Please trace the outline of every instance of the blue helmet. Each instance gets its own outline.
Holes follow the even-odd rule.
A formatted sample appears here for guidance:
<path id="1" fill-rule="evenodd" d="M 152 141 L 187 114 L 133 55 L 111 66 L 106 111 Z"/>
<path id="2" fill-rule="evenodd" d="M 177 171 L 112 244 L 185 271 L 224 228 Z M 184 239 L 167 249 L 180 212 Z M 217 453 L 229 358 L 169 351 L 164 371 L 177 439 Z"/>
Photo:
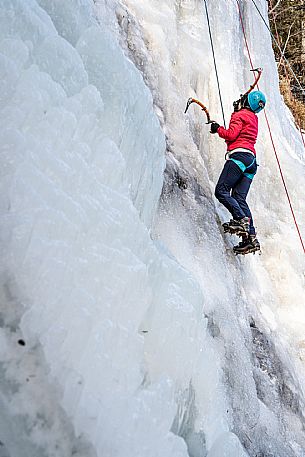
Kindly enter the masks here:
<path id="1" fill-rule="evenodd" d="M 258 113 L 265 107 L 266 103 L 266 98 L 264 94 L 260 91 L 253 91 L 248 94 L 248 101 L 250 108 L 254 113 Z"/>

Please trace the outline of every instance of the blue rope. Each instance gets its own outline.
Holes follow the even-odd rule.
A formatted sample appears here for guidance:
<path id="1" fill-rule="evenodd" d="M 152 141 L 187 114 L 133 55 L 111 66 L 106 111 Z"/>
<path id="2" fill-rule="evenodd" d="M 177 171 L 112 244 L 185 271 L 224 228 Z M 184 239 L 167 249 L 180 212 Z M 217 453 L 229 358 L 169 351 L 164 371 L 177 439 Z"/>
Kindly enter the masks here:
<path id="1" fill-rule="evenodd" d="M 209 32 L 210 39 L 213 57 L 215 70 L 218 88 L 219 95 L 223 119 L 225 129 L 226 127 L 226 125 L 224 111 L 221 93 L 217 67 L 216 61 L 214 48 L 212 36 L 211 31 L 209 16 L 206 0 L 204 0 L 206 14 Z"/>

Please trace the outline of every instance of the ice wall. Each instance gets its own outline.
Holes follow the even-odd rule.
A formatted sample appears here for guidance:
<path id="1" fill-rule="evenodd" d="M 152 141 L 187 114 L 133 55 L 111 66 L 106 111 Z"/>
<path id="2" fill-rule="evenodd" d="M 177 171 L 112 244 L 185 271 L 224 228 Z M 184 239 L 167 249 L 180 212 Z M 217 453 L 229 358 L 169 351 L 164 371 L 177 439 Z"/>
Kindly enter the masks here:
<path id="1" fill-rule="evenodd" d="M 205 15 L 202 2 L 196 1 L 139 3 L 129 0 L 117 13 L 122 35 L 122 43 L 143 73 L 147 84 L 151 87 L 155 102 L 163 113 L 167 138 L 167 169 L 156 234 L 160 236 L 177 258 L 200 282 L 204 296 L 204 309 L 209 316 L 209 327 L 217 340 L 224 339 L 225 358 L 222 363 L 227 376 L 234 416 L 233 423 L 244 444 L 252 455 L 273 453 L 277 455 L 294 455 L 296 447 L 290 438 L 284 438 L 290 449 L 281 441 L 291 417 L 279 420 L 276 433 L 270 432 L 274 425 L 273 414 L 282 416 L 286 407 L 296 409 L 303 423 L 302 389 L 303 377 L 302 355 L 303 349 L 304 259 L 279 176 L 273 150 L 264 120 L 260 119 L 260 134 L 258 150 L 261 167 L 249 200 L 255 208 L 258 234 L 263 246 L 263 257 L 240 262 L 229 255 L 232 242 L 228 237 L 222 239 L 218 223 L 229 215 L 213 201 L 212 192 L 223 164 L 224 148 L 218 139 L 211 138 L 203 124 L 201 111 L 191 112 L 186 122 L 181 121 L 186 99 L 192 95 L 204 101 L 209 107 L 213 118 L 221 119 L 221 114 Z M 265 76 L 260 87 L 268 94 L 268 114 L 273 131 L 273 135 L 302 232 L 303 227 L 304 198 L 296 196 L 294 181 L 304 182 L 304 150 L 299 132 L 294 127 L 291 116 L 283 104 L 278 89 L 277 74 L 269 36 L 251 2 L 240 2 L 254 66 L 263 66 Z M 208 2 L 214 42 L 227 121 L 231 110 L 231 102 L 251 84 L 250 66 L 244 45 L 236 1 L 228 2 Z M 248 350 L 248 361 L 255 366 L 241 377 L 239 373 L 245 369 Z M 260 9 L 266 15 L 266 2 L 257 2 Z M 257 407 L 246 408 L 258 401 Z M 249 346 L 244 353 L 244 344 Z"/>
<path id="2" fill-rule="evenodd" d="M 214 201 L 213 188 L 223 161 L 222 143 L 209 136 L 198 112 L 182 115 L 186 99 L 193 94 L 209 102 L 211 113 L 221 118 L 202 2 L 197 0 L 150 2 L 99 0 L 0 0 L 0 61 L 1 75 L 0 116 L 2 171 L 0 202 L 1 207 L 0 414 L 0 439 L 8 456 L 131 456 L 190 457 L 304 456 L 304 426 L 303 368 L 300 357 L 303 346 L 303 261 L 280 185 L 268 137 L 263 126 L 258 147 L 263 171 L 251 197 L 264 250 L 262 258 L 236 259 L 231 254 L 232 242 L 221 235 L 220 220 L 227 216 Z M 286 169 L 298 215 L 304 210 L 301 192 L 291 184 L 297 179 L 304 183 L 304 156 L 298 135 L 277 91 L 276 71 L 269 40 L 248 2 L 242 2 L 251 48 L 268 75 L 262 87 L 269 95 L 270 115 Z M 229 2 L 208 2 L 213 25 L 227 113 L 234 98 L 249 84 L 248 67 L 241 40 L 235 1 Z"/>
<path id="3" fill-rule="evenodd" d="M 187 98 L 194 95 L 208 105 L 212 118 L 221 123 L 222 119 L 203 2 L 194 0 L 175 2 L 140 2 L 125 0 L 123 8 L 117 14 L 124 42 L 135 62 L 142 70 L 154 96 L 155 102 L 163 113 L 167 139 L 167 165 L 158 221 L 155 231 L 183 266 L 193 273 L 201 286 L 204 299 L 204 310 L 209 319 L 208 329 L 215 342 L 223 348 L 218 353 L 220 358 L 233 415 L 230 426 L 237 434 L 250 455 L 304 455 L 304 440 L 297 430 L 304 422 L 304 369 L 303 364 L 304 330 L 304 256 L 293 222 L 278 171 L 273 149 L 263 116 L 260 116 L 260 134 L 257 148 L 260 167 L 252 188 L 250 200 L 263 250 L 262 257 L 235 259 L 230 252 L 235 240 L 222 236 L 218 226 L 228 218 L 228 213 L 213 199 L 213 191 L 223 164 L 224 146 L 219 139 L 210 136 L 199 109 L 191 108 L 186 121 L 182 115 Z M 252 2 L 240 2 L 253 64 L 265 68 L 260 88 L 267 94 L 268 102 L 267 110 L 276 146 L 301 230 L 304 237 L 304 194 L 300 186 L 296 189 L 295 182 L 304 182 L 304 149 L 300 135 L 293 123 L 291 115 L 283 103 L 278 90 L 278 79 L 269 35 Z M 207 2 L 209 12 L 227 124 L 232 108 L 232 103 L 251 83 L 250 65 L 245 47 L 236 0 L 224 2 Z M 258 1 L 257 5 L 266 17 L 266 2 Z M 201 415 L 199 407 L 195 429 Z M 165 64 L 159 72 L 159 61 Z"/>
<path id="4" fill-rule="evenodd" d="M 94 17 L 91 2 L 44 2 L 11 0 L 2 4 L 1 27 L 1 153 L 2 161 L 1 210 L 2 263 L 1 268 L 1 336 L 4 348 L 10 346 L 13 356 L 8 358 L 8 349 L 1 352 L 3 368 L 1 422 L 12 422 L 16 432 L 15 438 L 6 428 L 2 429 L 1 441 L 11 456 L 40 455 L 89 455 L 77 438 L 90 443 L 98 455 L 187 455 L 185 442 L 170 431 L 176 412 L 175 391 L 188 388 L 191 374 L 203 349 L 204 321 L 200 289 L 188 273 L 151 240 L 149 233 L 161 190 L 163 180 L 165 141 L 153 108 L 151 95 L 135 67 L 123 54 L 114 36 L 98 24 Z M 42 412 L 42 399 L 26 393 L 25 383 L 31 384 L 33 378 L 39 378 L 38 387 L 44 389 L 53 403 Z M 37 362 L 20 373 L 16 368 L 31 353 L 37 356 Z M 56 391 L 51 398 L 51 388 L 37 369 L 44 364 Z M 156 345 L 145 345 L 145 336 L 154 322 Z M 16 357 L 18 337 L 22 337 L 24 356 Z M 57 428 L 53 426 L 57 403 L 62 407 Z M 73 425 L 75 438 L 63 439 Z M 174 343 L 168 346 L 167 333 Z M 5 384 L 15 384 L 15 389 L 9 389 Z M 152 360 L 148 371 L 146 357 Z M 177 361 L 169 369 L 171 358 Z M 44 415 L 40 425 L 36 417 Z M 26 379 L 28 368 L 32 375 Z"/>

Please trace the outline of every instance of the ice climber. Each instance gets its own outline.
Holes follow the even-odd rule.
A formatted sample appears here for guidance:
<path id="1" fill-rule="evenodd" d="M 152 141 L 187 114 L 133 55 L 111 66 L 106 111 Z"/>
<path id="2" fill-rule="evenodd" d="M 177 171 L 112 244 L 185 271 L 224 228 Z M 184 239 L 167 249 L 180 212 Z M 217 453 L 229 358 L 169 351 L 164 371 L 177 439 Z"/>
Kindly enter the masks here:
<path id="1" fill-rule="evenodd" d="M 226 129 L 214 121 L 211 125 L 211 134 L 218 133 L 219 137 L 223 138 L 227 145 L 227 159 L 215 189 L 215 196 L 229 211 L 233 218 L 227 223 L 223 224 L 224 230 L 242 237 L 242 241 L 234 249 L 235 254 L 245 254 L 259 250 L 260 246 L 256 233 L 251 212 L 246 200 L 252 181 L 256 173 L 257 169 L 255 145 L 258 133 L 258 121 L 257 114 L 265 107 L 266 99 L 263 93 L 259 91 L 253 91 L 233 103 L 234 108 L 228 129 Z"/>

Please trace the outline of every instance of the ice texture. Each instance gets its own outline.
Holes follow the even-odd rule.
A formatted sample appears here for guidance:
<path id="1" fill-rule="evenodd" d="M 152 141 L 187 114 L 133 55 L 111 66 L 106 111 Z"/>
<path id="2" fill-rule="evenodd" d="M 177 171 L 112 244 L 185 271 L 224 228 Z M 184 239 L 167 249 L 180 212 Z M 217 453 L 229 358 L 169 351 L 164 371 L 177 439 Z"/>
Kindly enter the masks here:
<path id="1" fill-rule="evenodd" d="M 200 0 L 163 1 L 107 0 L 0 0 L 0 136 L 1 172 L 0 205 L 1 210 L 0 341 L 0 451 L 11 457 L 57 456 L 97 457 L 304 457 L 304 261 L 283 191 L 266 127 L 260 115 L 260 135 L 257 149 L 262 169 L 256 177 L 250 199 L 263 248 L 263 256 L 240 259 L 232 256 L 232 241 L 222 236 L 220 224 L 228 215 L 213 198 L 213 189 L 223 162 L 224 146 L 218 138 L 210 137 L 199 111 L 191 108 L 187 117 L 183 113 L 188 96 L 195 96 L 207 102 L 214 119 L 222 120 L 203 4 Z M 304 151 L 300 136 L 278 92 L 277 72 L 268 35 L 250 2 L 240 1 L 255 63 L 265 68 L 261 87 L 268 95 L 268 112 L 302 232 L 304 207 Z M 252 82 L 234 1 L 208 2 L 227 119 L 232 101 Z M 266 15 L 266 2 L 256 1 Z"/>
<path id="2" fill-rule="evenodd" d="M 26 351 L 35 352 L 41 346 L 50 378 L 61 389 L 54 400 L 64 408 L 67 418 L 59 417 L 68 431 L 72 425 L 76 437 L 82 437 L 92 444 L 98 455 L 186 455 L 186 443 L 170 431 L 176 411 L 175 390 L 188 387 L 183 370 L 191 371 L 202 346 L 199 321 L 204 330 L 201 292 L 189 274 L 152 242 L 149 233 L 161 191 L 165 164 L 165 140 L 153 108 L 151 95 L 133 64 L 125 58 L 114 36 L 92 21 L 83 28 L 84 20 L 68 33 L 60 34 L 71 19 L 69 13 L 78 5 L 67 1 L 63 10 L 59 1 L 49 8 L 49 13 L 60 22 L 57 32 L 49 14 L 34 1 L 24 2 L 16 0 L 7 5 L 1 17 L 1 59 L 2 93 L 1 97 L 2 214 L 2 307 L 3 325 L 8 327 L 10 313 L 6 312 L 7 296 L 15 295 L 16 311 L 12 318 L 15 327 L 21 328 Z M 13 422 L 15 428 L 21 428 L 20 439 L 14 439 L 6 428 L 2 428 L 2 439 L 9 453 L 14 456 L 37 455 L 45 448 L 47 455 L 55 455 L 56 432 L 50 434 L 52 443 L 48 443 L 47 435 L 37 431 L 35 416 L 42 413 L 42 401 L 38 397 L 32 408 L 21 408 L 19 414 L 25 419 Z M 167 332 L 179 341 L 184 352 L 198 354 L 182 367 L 175 364 L 172 375 L 166 372 L 174 347 L 160 348 L 163 353 L 155 369 L 148 373 L 146 357 L 156 357 L 149 341 L 145 350 L 144 332 L 153 332 L 152 324 L 161 315 Z M 4 422 L 18 413 L 11 404 L 1 409 Z M 25 403 L 29 400 L 15 372 L 15 382 Z M 61 445 L 55 456 L 66 456 L 73 451 L 66 446 Z M 178 324 L 171 317 L 184 314 L 185 322 Z M 32 439 L 21 440 L 22 433 L 31 435 Z M 49 407 L 49 420 L 57 413 Z M 48 388 L 46 380 L 40 379 L 40 385 Z M 18 408 L 18 400 L 10 393 Z M 8 379 L 8 367 L 4 375 Z"/>

